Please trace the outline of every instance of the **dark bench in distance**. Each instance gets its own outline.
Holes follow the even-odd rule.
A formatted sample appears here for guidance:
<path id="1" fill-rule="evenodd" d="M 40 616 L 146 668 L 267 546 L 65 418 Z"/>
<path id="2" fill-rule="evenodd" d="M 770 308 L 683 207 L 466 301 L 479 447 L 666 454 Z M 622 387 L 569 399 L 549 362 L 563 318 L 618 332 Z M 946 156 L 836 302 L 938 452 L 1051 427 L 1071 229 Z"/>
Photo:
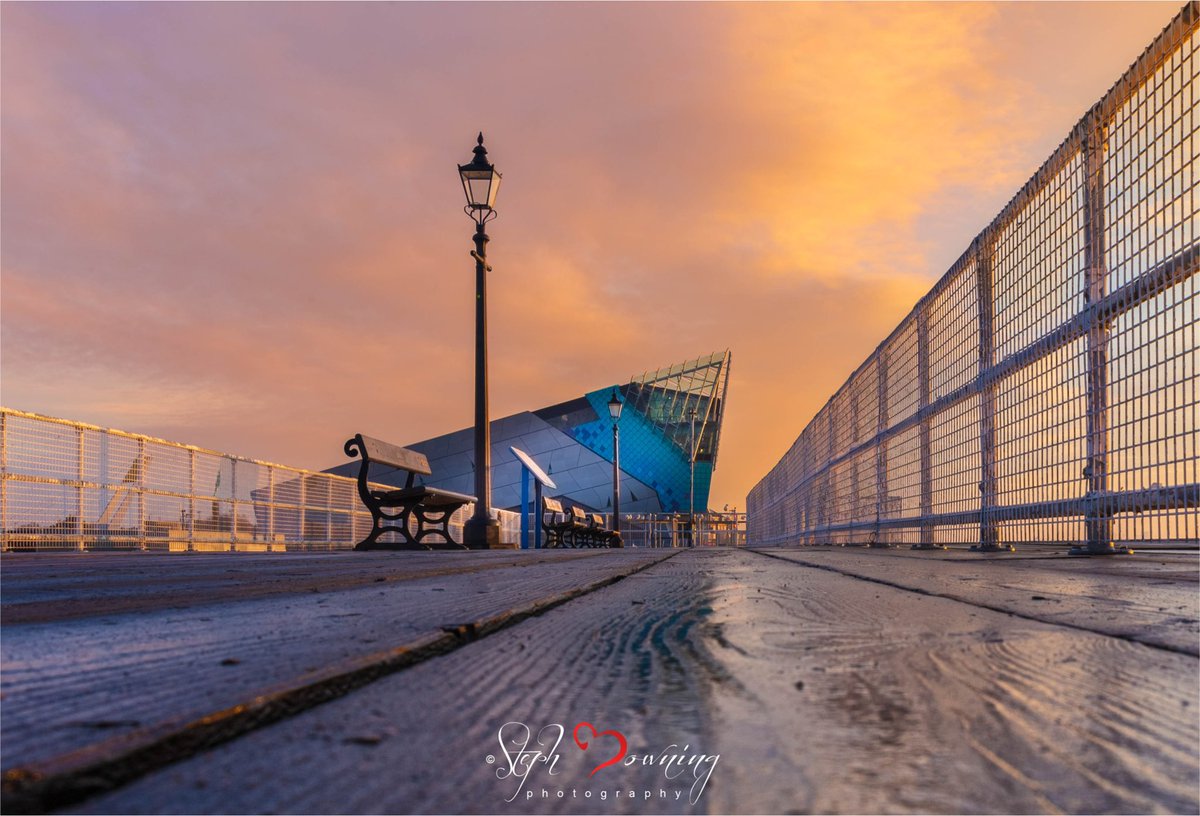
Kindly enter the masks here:
<path id="1" fill-rule="evenodd" d="M 357 434 L 345 443 L 344 450 L 348 457 L 362 456 L 362 460 L 357 479 L 360 498 L 372 515 L 373 528 L 365 539 L 355 546 L 355 550 L 444 549 L 467 549 L 462 543 L 453 539 L 449 526 L 451 515 L 462 506 L 475 501 L 475 497 L 430 487 L 413 485 L 416 475 L 432 475 L 427 458 L 421 453 Z M 408 471 L 405 487 L 391 490 L 376 490 L 369 487 L 368 477 L 371 463 Z M 403 540 L 379 542 L 379 537 L 386 532 L 396 532 Z M 429 535 L 441 538 L 430 545 L 424 542 Z M 416 528 L 415 535 L 409 528 L 414 519 Z"/>
<path id="2" fill-rule="evenodd" d="M 573 541 L 573 535 L 575 523 L 570 514 L 566 514 L 560 501 L 547 497 L 543 497 L 540 522 L 545 536 L 544 548 L 563 548 L 569 546 L 576 546 Z"/>
<path id="3" fill-rule="evenodd" d="M 619 533 L 605 527 L 602 516 L 598 514 L 591 514 L 589 518 L 591 530 L 589 534 L 596 543 L 592 545 L 595 546 L 613 548 L 623 548 L 623 542 Z"/>
<path id="4" fill-rule="evenodd" d="M 605 528 L 599 515 L 594 514 L 590 517 L 580 508 L 572 507 L 570 511 L 565 513 L 562 502 L 545 496 L 542 501 L 541 524 L 546 537 L 545 548 L 618 547 L 623 546 L 619 535 Z"/>

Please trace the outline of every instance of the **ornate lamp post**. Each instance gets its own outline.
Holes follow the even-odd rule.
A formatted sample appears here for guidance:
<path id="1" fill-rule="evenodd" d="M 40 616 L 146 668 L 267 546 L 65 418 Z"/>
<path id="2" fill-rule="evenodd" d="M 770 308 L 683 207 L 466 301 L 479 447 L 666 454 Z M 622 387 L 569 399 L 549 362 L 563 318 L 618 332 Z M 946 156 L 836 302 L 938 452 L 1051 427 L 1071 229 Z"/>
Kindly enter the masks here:
<path id="1" fill-rule="evenodd" d="M 486 273 L 492 271 L 486 260 L 486 245 L 489 239 L 484 225 L 497 215 L 494 204 L 502 176 L 487 159 L 487 151 L 483 146 L 483 135 L 480 131 L 472 162 L 458 167 L 467 202 L 464 212 L 477 223 L 474 237 L 475 249 L 470 253 L 476 262 L 475 425 L 475 497 L 474 513 L 464 526 L 464 542 L 468 548 L 485 549 L 499 545 L 499 522 L 491 517 L 490 500 L 490 429 L 488 405 L 487 348 Z"/>
<path id="2" fill-rule="evenodd" d="M 612 528 L 614 532 L 620 533 L 620 516 L 619 503 L 620 481 L 619 458 L 620 454 L 619 443 L 619 421 L 623 406 L 616 389 L 614 388 L 608 407 L 613 425 L 613 521 Z"/>

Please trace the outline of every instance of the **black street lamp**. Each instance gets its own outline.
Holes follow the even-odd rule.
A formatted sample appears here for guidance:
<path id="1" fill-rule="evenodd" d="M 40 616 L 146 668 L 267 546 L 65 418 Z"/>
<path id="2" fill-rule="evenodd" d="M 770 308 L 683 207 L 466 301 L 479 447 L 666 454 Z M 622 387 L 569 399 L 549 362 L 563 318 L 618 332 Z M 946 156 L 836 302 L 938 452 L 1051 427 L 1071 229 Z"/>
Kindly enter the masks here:
<path id="1" fill-rule="evenodd" d="M 457 166 L 468 203 L 463 210 L 477 223 L 474 237 L 475 249 L 470 253 L 476 262 L 475 425 L 475 496 L 474 515 L 464 524 L 464 544 L 471 549 L 486 549 L 499 546 L 499 522 L 491 516 L 490 431 L 488 404 L 487 348 L 486 273 L 492 271 L 486 260 L 486 245 L 489 240 L 484 225 L 498 214 L 493 207 L 502 175 L 487 160 L 487 151 L 483 146 L 483 136 L 480 131 L 472 162 Z"/>
<path id="2" fill-rule="evenodd" d="M 613 523 L 612 528 L 615 533 L 620 533 L 620 521 L 619 498 L 620 491 L 619 448 L 619 421 L 623 406 L 616 389 L 614 388 L 608 407 L 613 426 Z"/>
<path id="3" fill-rule="evenodd" d="M 694 546 L 695 524 L 694 492 L 695 482 L 696 441 L 695 434 L 696 407 L 692 406 L 689 410 L 690 422 L 690 434 L 689 438 L 690 458 L 689 464 L 690 470 L 689 505 L 689 541 L 688 546 Z"/>

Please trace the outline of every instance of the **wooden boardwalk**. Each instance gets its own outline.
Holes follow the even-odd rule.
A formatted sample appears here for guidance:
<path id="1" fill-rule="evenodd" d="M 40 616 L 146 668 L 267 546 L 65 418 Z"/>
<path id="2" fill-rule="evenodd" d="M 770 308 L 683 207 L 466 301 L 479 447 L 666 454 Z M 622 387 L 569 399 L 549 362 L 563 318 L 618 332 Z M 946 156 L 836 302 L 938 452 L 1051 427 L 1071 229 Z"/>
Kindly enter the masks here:
<path id="1" fill-rule="evenodd" d="M 1162 554 L 1095 560 L 1022 554 L 999 556 L 840 549 L 262 555 L 6 554 L 2 563 L 0 742 L 6 813 L 28 810 L 123 813 L 294 813 L 1173 812 L 1200 812 L 1200 572 L 1196 555 Z"/>

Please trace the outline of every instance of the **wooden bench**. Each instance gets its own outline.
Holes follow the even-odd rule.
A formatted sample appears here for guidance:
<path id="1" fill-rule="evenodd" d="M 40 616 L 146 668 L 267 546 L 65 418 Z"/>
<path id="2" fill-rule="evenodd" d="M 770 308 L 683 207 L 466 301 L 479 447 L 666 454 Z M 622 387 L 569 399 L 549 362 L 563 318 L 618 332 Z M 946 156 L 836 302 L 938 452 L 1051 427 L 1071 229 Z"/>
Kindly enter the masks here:
<path id="1" fill-rule="evenodd" d="M 578 507 L 572 507 L 569 512 L 565 511 L 561 501 L 544 496 L 542 502 L 540 523 L 546 539 L 544 546 L 548 548 L 623 547 L 619 534 L 605 528 L 601 516 L 597 514 L 588 514 Z"/>
<path id="2" fill-rule="evenodd" d="M 572 529 L 570 534 L 571 546 L 578 548 L 597 546 L 597 540 L 594 535 L 594 529 L 587 513 L 577 506 L 570 509 L 570 519 L 572 523 Z"/>
<path id="3" fill-rule="evenodd" d="M 360 498 L 372 515 L 372 529 L 365 539 L 355 546 L 355 550 L 383 550 L 468 549 L 460 542 L 454 541 L 449 528 L 450 517 L 462 506 L 475 501 L 475 497 L 425 486 L 413 485 L 417 474 L 428 476 L 432 473 L 426 456 L 421 453 L 357 434 L 345 443 L 344 450 L 348 457 L 362 456 L 357 482 Z M 394 490 L 375 490 L 370 487 L 368 479 L 371 462 L 409 472 L 405 486 Z M 380 542 L 379 537 L 386 532 L 396 532 L 402 540 Z M 441 538 L 430 545 L 424 542 L 429 535 Z M 415 535 L 409 526 L 414 520 L 416 530 Z"/>
<path id="4" fill-rule="evenodd" d="M 623 542 L 621 539 L 620 534 L 605 527 L 603 519 L 599 514 L 590 514 L 590 521 L 591 530 L 590 535 L 592 539 L 595 543 L 591 546 L 596 546 L 612 548 L 619 548 L 623 547 Z"/>
<path id="5" fill-rule="evenodd" d="M 565 511 L 561 502 L 549 497 L 543 497 L 540 522 L 545 538 L 544 548 L 561 548 L 569 546 L 574 546 L 573 537 L 575 522 Z"/>

